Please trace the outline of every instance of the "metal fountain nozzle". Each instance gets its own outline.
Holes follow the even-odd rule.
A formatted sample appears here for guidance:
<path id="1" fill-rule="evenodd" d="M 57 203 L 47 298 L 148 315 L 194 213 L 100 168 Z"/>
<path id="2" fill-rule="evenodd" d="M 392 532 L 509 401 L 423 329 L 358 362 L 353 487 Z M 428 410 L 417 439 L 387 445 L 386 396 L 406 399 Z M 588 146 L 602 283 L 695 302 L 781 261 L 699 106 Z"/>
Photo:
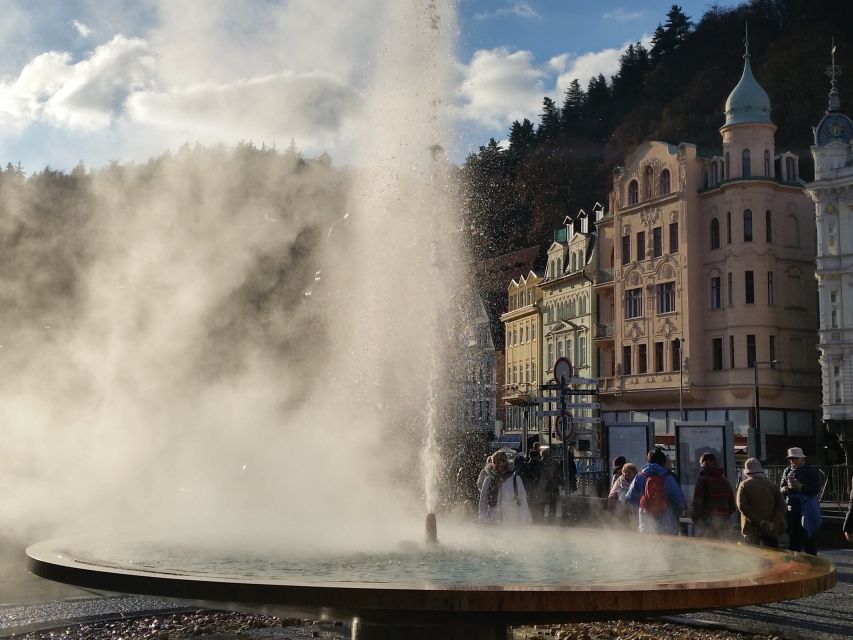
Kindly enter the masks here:
<path id="1" fill-rule="evenodd" d="M 426 517 L 425 528 L 426 540 L 427 544 L 434 545 L 438 543 L 437 532 L 437 523 L 435 513 L 428 513 Z"/>

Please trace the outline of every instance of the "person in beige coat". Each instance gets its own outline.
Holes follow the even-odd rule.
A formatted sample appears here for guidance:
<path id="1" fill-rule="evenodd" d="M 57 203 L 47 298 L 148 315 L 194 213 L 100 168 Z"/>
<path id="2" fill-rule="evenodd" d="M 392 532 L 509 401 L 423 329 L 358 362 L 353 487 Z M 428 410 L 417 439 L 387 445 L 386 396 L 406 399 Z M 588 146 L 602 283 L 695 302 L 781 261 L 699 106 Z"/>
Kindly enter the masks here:
<path id="1" fill-rule="evenodd" d="M 778 538 L 785 532 L 785 518 L 786 508 L 784 498 L 778 486 L 767 478 L 759 460 L 751 458 L 745 462 L 744 472 L 746 479 L 739 484 L 736 496 L 736 504 L 740 513 L 741 531 L 746 543 L 776 548 L 778 544 Z"/>

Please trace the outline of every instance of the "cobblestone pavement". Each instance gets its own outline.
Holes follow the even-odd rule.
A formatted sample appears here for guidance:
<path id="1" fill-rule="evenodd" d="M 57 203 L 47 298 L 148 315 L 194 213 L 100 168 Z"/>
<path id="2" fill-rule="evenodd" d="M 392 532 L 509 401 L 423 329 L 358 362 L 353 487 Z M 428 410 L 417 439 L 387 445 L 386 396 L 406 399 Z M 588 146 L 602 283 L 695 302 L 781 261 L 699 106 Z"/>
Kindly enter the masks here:
<path id="1" fill-rule="evenodd" d="M 848 640 L 853 637 L 853 550 L 849 549 L 820 550 L 820 555 L 834 563 L 838 572 L 838 581 L 834 589 L 798 600 L 694 614 L 680 617 L 711 622 L 765 633 L 770 632 L 784 639 L 825 640 Z"/>

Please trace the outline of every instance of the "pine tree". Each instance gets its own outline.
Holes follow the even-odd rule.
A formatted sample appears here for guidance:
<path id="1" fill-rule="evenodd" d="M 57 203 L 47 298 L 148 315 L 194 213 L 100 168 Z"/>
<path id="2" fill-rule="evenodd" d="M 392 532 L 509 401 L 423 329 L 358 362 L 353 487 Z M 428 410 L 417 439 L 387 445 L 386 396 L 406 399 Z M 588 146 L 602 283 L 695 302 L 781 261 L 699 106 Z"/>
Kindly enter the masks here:
<path id="1" fill-rule="evenodd" d="M 586 95 L 580 85 L 579 81 L 576 77 L 570 84 L 566 91 L 561 111 L 561 126 L 564 133 L 571 136 L 579 136 L 582 132 L 584 103 L 586 99 Z"/>
<path id="2" fill-rule="evenodd" d="M 555 137 L 560 132 L 560 113 L 554 101 L 549 97 L 543 98 L 543 111 L 540 115 L 540 124 L 537 132 L 537 136 L 541 142 Z"/>
<path id="3" fill-rule="evenodd" d="M 665 25 L 659 24 L 652 39 L 652 47 L 650 52 L 651 60 L 656 63 L 678 48 L 688 36 L 693 25 L 689 18 L 678 5 L 672 5 L 668 13 Z"/>
<path id="4" fill-rule="evenodd" d="M 510 127 L 509 137 L 510 151 L 516 155 L 521 155 L 532 147 L 536 141 L 536 137 L 534 127 L 530 120 L 526 118 L 520 123 L 515 120 Z"/>
<path id="5" fill-rule="evenodd" d="M 611 129 L 611 120 L 610 116 L 611 106 L 611 92 L 603 73 L 591 78 L 587 88 L 583 111 L 584 131 L 588 139 L 596 141 L 603 142 L 609 134 Z"/>

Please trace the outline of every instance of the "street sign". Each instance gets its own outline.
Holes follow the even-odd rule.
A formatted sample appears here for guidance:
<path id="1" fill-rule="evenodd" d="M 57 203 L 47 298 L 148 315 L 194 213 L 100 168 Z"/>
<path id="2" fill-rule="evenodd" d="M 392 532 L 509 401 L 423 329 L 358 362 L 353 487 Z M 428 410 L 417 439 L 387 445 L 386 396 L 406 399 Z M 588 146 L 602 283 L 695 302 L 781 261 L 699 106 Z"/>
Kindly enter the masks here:
<path id="1" fill-rule="evenodd" d="M 556 361 L 553 367 L 555 381 L 558 383 L 564 378 L 567 382 L 572 376 L 572 365 L 568 358 L 560 357 Z"/>

